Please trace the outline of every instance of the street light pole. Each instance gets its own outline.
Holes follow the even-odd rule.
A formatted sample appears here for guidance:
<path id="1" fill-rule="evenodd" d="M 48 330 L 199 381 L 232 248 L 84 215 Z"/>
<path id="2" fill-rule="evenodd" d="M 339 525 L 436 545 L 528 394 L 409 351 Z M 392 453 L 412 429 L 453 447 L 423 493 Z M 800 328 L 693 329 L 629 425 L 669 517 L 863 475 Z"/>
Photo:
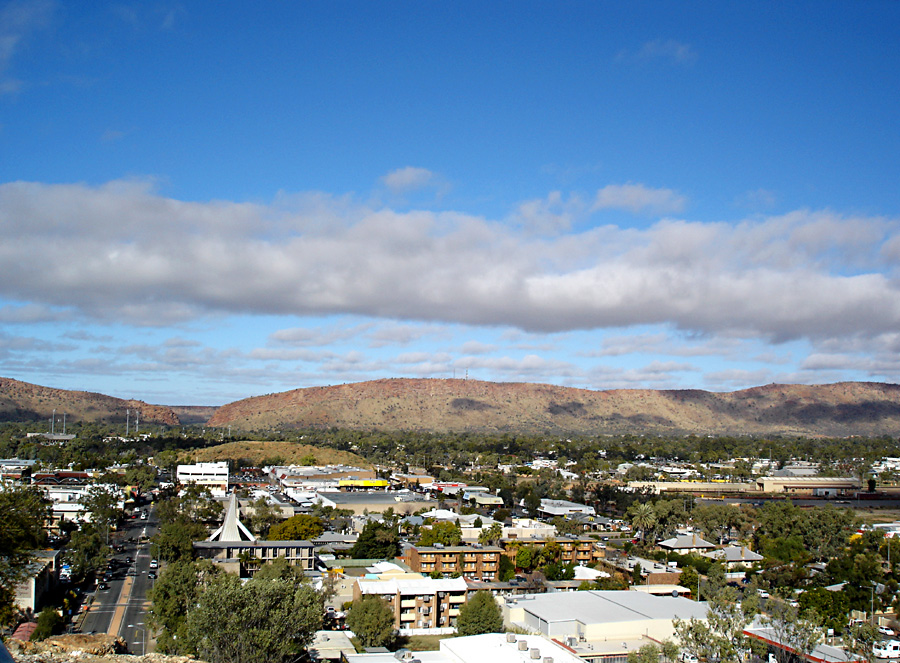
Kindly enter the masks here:
<path id="1" fill-rule="evenodd" d="M 144 656 L 146 652 L 146 634 L 145 625 L 142 623 L 138 623 L 136 624 L 129 624 L 127 628 L 133 628 L 141 631 L 142 635 L 142 645 L 141 656 Z"/>
<path id="2" fill-rule="evenodd" d="M 874 598 L 875 586 L 874 584 L 870 586 L 871 594 L 871 604 L 870 621 L 874 627 L 875 622 L 874 617 Z"/>

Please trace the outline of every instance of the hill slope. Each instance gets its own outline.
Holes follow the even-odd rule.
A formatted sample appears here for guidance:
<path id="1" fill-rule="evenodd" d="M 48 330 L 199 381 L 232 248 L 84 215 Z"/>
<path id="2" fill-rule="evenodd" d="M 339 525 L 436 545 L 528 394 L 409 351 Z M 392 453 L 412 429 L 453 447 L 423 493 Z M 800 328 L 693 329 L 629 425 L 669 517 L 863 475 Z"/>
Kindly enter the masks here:
<path id="1" fill-rule="evenodd" d="M 65 412 L 69 422 L 126 423 L 126 410 L 131 410 L 133 423 L 136 410 L 140 412 L 140 422 L 167 425 L 179 425 L 179 419 L 169 407 L 148 404 L 141 401 L 120 399 L 96 393 L 55 389 L 0 377 L 0 421 L 26 422 L 33 421 L 49 421 L 55 409 L 60 419 Z"/>
<path id="2" fill-rule="evenodd" d="M 249 461 L 253 465 L 261 466 L 267 464 L 300 464 L 305 457 L 312 456 L 316 465 L 341 464 L 370 468 L 371 463 L 359 455 L 346 451 L 342 451 L 325 447 L 278 441 L 237 441 L 185 452 L 184 455 L 193 458 L 194 462 L 209 462 L 231 460 Z"/>
<path id="3" fill-rule="evenodd" d="M 829 436 L 900 434 L 900 386 L 876 383 L 841 383 L 815 386 L 795 385 L 771 385 L 728 393 L 716 393 L 697 390 L 623 390 L 595 391 L 537 384 L 431 379 L 391 379 L 344 385 L 301 389 L 242 400 L 221 407 L 209 421 L 210 426 L 231 426 L 248 431 L 298 427 L 332 427 L 356 429 L 544 433 L 730 434 L 735 435 L 772 434 Z"/>

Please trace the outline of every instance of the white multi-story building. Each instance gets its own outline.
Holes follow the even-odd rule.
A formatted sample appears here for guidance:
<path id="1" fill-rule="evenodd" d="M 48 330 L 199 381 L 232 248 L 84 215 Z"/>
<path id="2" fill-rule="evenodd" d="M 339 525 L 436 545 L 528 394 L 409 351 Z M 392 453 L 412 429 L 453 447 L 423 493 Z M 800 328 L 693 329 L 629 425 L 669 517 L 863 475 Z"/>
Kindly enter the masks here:
<path id="1" fill-rule="evenodd" d="M 176 475 L 177 481 L 182 484 L 192 484 L 208 487 L 214 497 L 223 497 L 227 494 L 229 477 L 228 462 L 209 462 L 177 466 Z"/>

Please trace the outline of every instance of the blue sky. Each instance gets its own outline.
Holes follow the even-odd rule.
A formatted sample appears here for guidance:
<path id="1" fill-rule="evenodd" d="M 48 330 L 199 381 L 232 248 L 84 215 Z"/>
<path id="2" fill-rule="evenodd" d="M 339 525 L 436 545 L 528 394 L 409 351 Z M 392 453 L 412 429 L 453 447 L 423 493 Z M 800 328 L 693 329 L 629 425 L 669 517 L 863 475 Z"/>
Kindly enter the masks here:
<path id="1" fill-rule="evenodd" d="M 696 388 L 725 391 L 774 382 L 823 383 L 845 380 L 900 381 L 900 105 L 900 2 L 452 2 L 271 2 L 260 9 L 247 3 L 167 2 L 71 3 L 21 0 L 0 4 L 0 376 L 169 404 L 215 404 L 288 389 L 392 377 L 426 377 L 541 382 L 588 388 Z"/>

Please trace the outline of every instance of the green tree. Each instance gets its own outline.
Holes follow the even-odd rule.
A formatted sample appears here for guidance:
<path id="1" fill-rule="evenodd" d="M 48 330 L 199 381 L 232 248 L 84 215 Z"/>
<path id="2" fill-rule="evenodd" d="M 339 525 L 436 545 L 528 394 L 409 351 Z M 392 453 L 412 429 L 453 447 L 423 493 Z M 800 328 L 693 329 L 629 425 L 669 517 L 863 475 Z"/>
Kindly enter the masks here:
<path id="1" fill-rule="evenodd" d="M 30 638 L 31 641 L 39 641 L 51 636 L 58 632 L 63 621 L 57 610 L 47 605 L 38 615 L 37 625 Z"/>
<path id="2" fill-rule="evenodd" d="M 773 631 L 776 640 L 790 649 L 776 648 L 776 657 L 779 663 L 788 663 L 796 658 L 802 661 L 812 652 L 822 639 L 819 620 L 814 612 L 808 610 L 805 618 L 801 618 L 798 609 L 781 600 L 774 600 L 767 603 L 767 613 L 763 618 L 762 623 Z"/>
<path id="3" fill-rule="evenodd" d="M 536 517 L 539 515 L 539 511 L 541 504 L 541 497 L 532 491 L 526 494 L 524 498 L 524 506 L 531 517 Z"/>
<path id="4" fill-rule="evenodd" d="M 465 636 L 500 632 L 504 629 L 501 609 L 489 591 L 479 590 L 466 601 L 461 608 L 457 621 L 457 631 L 460 636 Z"/>
<path id="5" fill-rule="evenodd" d="M 800 614 L 805 617 L 810 612 L 817 614 L 826 628 L 832 628 L 837 632 L 842 631 L 848 621 L 850 605 L 847 595 L 843 592 L 834 592 L 821 587 L 808 589 L 799 596 Z"/>
<path id="6" fill-rule="evenodd" d="M 642 583 L 642 566 L 639 562 L 634 565 L 632 572 L 632 584 L 638 585 Z"/>
<path id="7" fill-rule="evenodd" d="M 151 466 L 145 465 L 140 465 L 129 468 L 126 472 L 124 477 L 126 485 L 134 486 L 140 494 L 150 491 L 156 484 L 156 472 Z"/>
<path id="8" fill-rule="evenodd" d="M 50 512 L 50 505 L 38 488 L 11 485 L 0 488 L 0 511 L 2 522 L 0 526 L 0 625 L 10 624 L 14 617 L 14 602 L 16 587 L 24 578 L 26 568 L 31 559 L 31 552 L 42 546 L 45 540 L 43 525 Z"/>
<path id="9" fill-rule="evenodd" d="M 653 504 L 648 502 L 639 502 L 634 504 L 628 509 L 627 516 L 630 520 L 632 527 L 640 532 L 640 538 L 643 543 L 647 529 L 652 528 L 656 523 L 656 513 Z"/>
<path id="10" fill-rule="evenodd" d="M 95 572 L 105 565 L 109 549 L 104 543 L 104 539 L 98 531 L 90 524 L 83 524 L 80 530 L 73 533 L 67 546 L 66 558 L 72 566 L 72 574 L 77 579 L 82 579 Z"/>
<path id="11" fill-rule="evenodd" d="M 264 663 L 294 661 L 311 641 L 322 620 L 322 598 L 308 585 L 281 578 L 252 579 L 244 584 L 234 575 L 222 574 L 215 577 L 200 594 L 196 605 L 187 613 L 185 635 L 197 656 L 212 663 Z"/>
<path id="12" fill-rule="evenodd" d="M 205 585 L 223 571 L 208 560 L 199 560 L 194 562 L 179 560 L 166 565 L 147 595 L 151 601 L 149 622 L 158 630 L 157 647 L 161 652 L 171 654 L 183 654 L 192 653 L 187 636 L 186 627 L 187 614 L 197 604 L 197 600 Z"/>
<path id="13" fill-rule="evenodd" d="M 636 650 L 629 651 L 627 655 L 627 663 L 658 663 L 660 657 L 661 651 L 660 647 L 654 644 L 647 644 Z"/>
<path id="14" fill-rule="evenodd" d="M 482 529 L 479 535 L 478 542 L 483 545 L 495 545 L 499 543 L 503 535 L 503 527 L 499 522 L 495 522 L 490 527 Z"/>
<path id="15" fill-rule="evenodd" d="M 447 546 L 455 546 L 460 544 L 462 537 L 462 532 L 460 526 L 456 523 L 448 521 L 433 523 L 429 528 L 423 528 L 418 544 L 420 546 L 433 546 L 436 542 Z"/>
<path id="16" fill-rule="evenodd" d="M 103 538 L 104 543 L 108 544 L 110 530 L 116 525 L 123 515 L 122 510 L 119 506 L 120 498 L 119 490 L 106 486 L 92 486 L 88 491 L 82 502 L 86 510 L 90 513 L 91 523 L 96 530 Z"/>
<path id="17" fill-rule="evenodd" d="M 686 588 L 690 590 L 695 600 L 700 600 L 698 595 L 699 591 L 699 574 L 693 566 L 683 566 L 678 581 L 678 585 Z"/>
<path id="18" fill-rule="evenodd" d="M 178 452 L 171 449 L 166 449 L 156 454 L 153 460 L 158 467 L 163 470 L 168 472 L 173 477 L 174 477 L 177 464 L 178 464 Z"/>
<path id="19" fill-rule="evenodd" d="M 730 588 L 726 588 L 712 597 L 709 601 L 706 621 L 692 618 L 686 621 L 676 618 L 673 622 L 677 636 L 684 649 L 699 659 L 720 661 L 722 663 L 741 663 L 743 656 L 743 651 L 749 648 L 749 640 L 743 631 L 752 619 L 752 607 L 747 606 L 743 607 L 736 592 Z"/>
<path id="20" fill-rule="evenodd" d="M 321 519 L 311 515 L 303 514 L 298 514 L 270 528 L 268 534 L 268 540 L 277 541 L 287 541 L 310 540 L 318 537 L 324 532 L 324 525 Z"/>
<path id="21" fill-rule="evenodd" d="M 526 546 L 520 546 L 516 552 L 516 567 L 528 571 L 532 570 L 538 562 L 536 548 L 527 544 Z"/>
<path id="22" fill-rule="evenodd" d="M 265 537 L 271 527 L 282 520 L 282 516 L 281 509 L 267 500 L 264 495 L 250 502 L 249 506 L 246 510 L 249 523 L 249 527 L 258 537 Z"/>
<path id="23" fill-rule="evenodd" d="M 875 660 L 873 650 L 874 645 L 880 640 L 880 635 L 875 627 L 871 623 L 852 624 L 845 632 L 843 638 L 844 646 L 847 652 L 871 663 Z"/>
<path id="24" fill-rule="evenodd" d="M 398 556 L 400 551 L 399 536 L 395 529 L 370 519 L 365 525 L 356 542 L 350 552 L 351 557 L 357 559 L 388 559 Z"/>
<path id="25" fill-rule="evenodd" d="M 180 516 L 177 520 L 164 523 L 160 526 L 157 532 L 151 539 L 153 546 L 153 555 L 168 562 L 193 560 L 194 555 L 193 542 L 205 540 L 207 536 L 207 530 L 205 526 Z"/>
<path id="26" fill-rule="evenodd" d="M 353 602 L 347 614 L 346 621 L 347 625 L 354 633 L 364 647 L 376 647 L 385 646 L 394 639 L 394 614 L 390 606 L 378 596 L 372 595 L 367 595 Z"/>
<path id="27" fill-rule="evenodd" d="M 512 579 L 515 575 L 515 566 L 508 556 L 505 554 L 501 554 L 498 566 L 498 580 L 501 582 L 506 582 Z"/>

